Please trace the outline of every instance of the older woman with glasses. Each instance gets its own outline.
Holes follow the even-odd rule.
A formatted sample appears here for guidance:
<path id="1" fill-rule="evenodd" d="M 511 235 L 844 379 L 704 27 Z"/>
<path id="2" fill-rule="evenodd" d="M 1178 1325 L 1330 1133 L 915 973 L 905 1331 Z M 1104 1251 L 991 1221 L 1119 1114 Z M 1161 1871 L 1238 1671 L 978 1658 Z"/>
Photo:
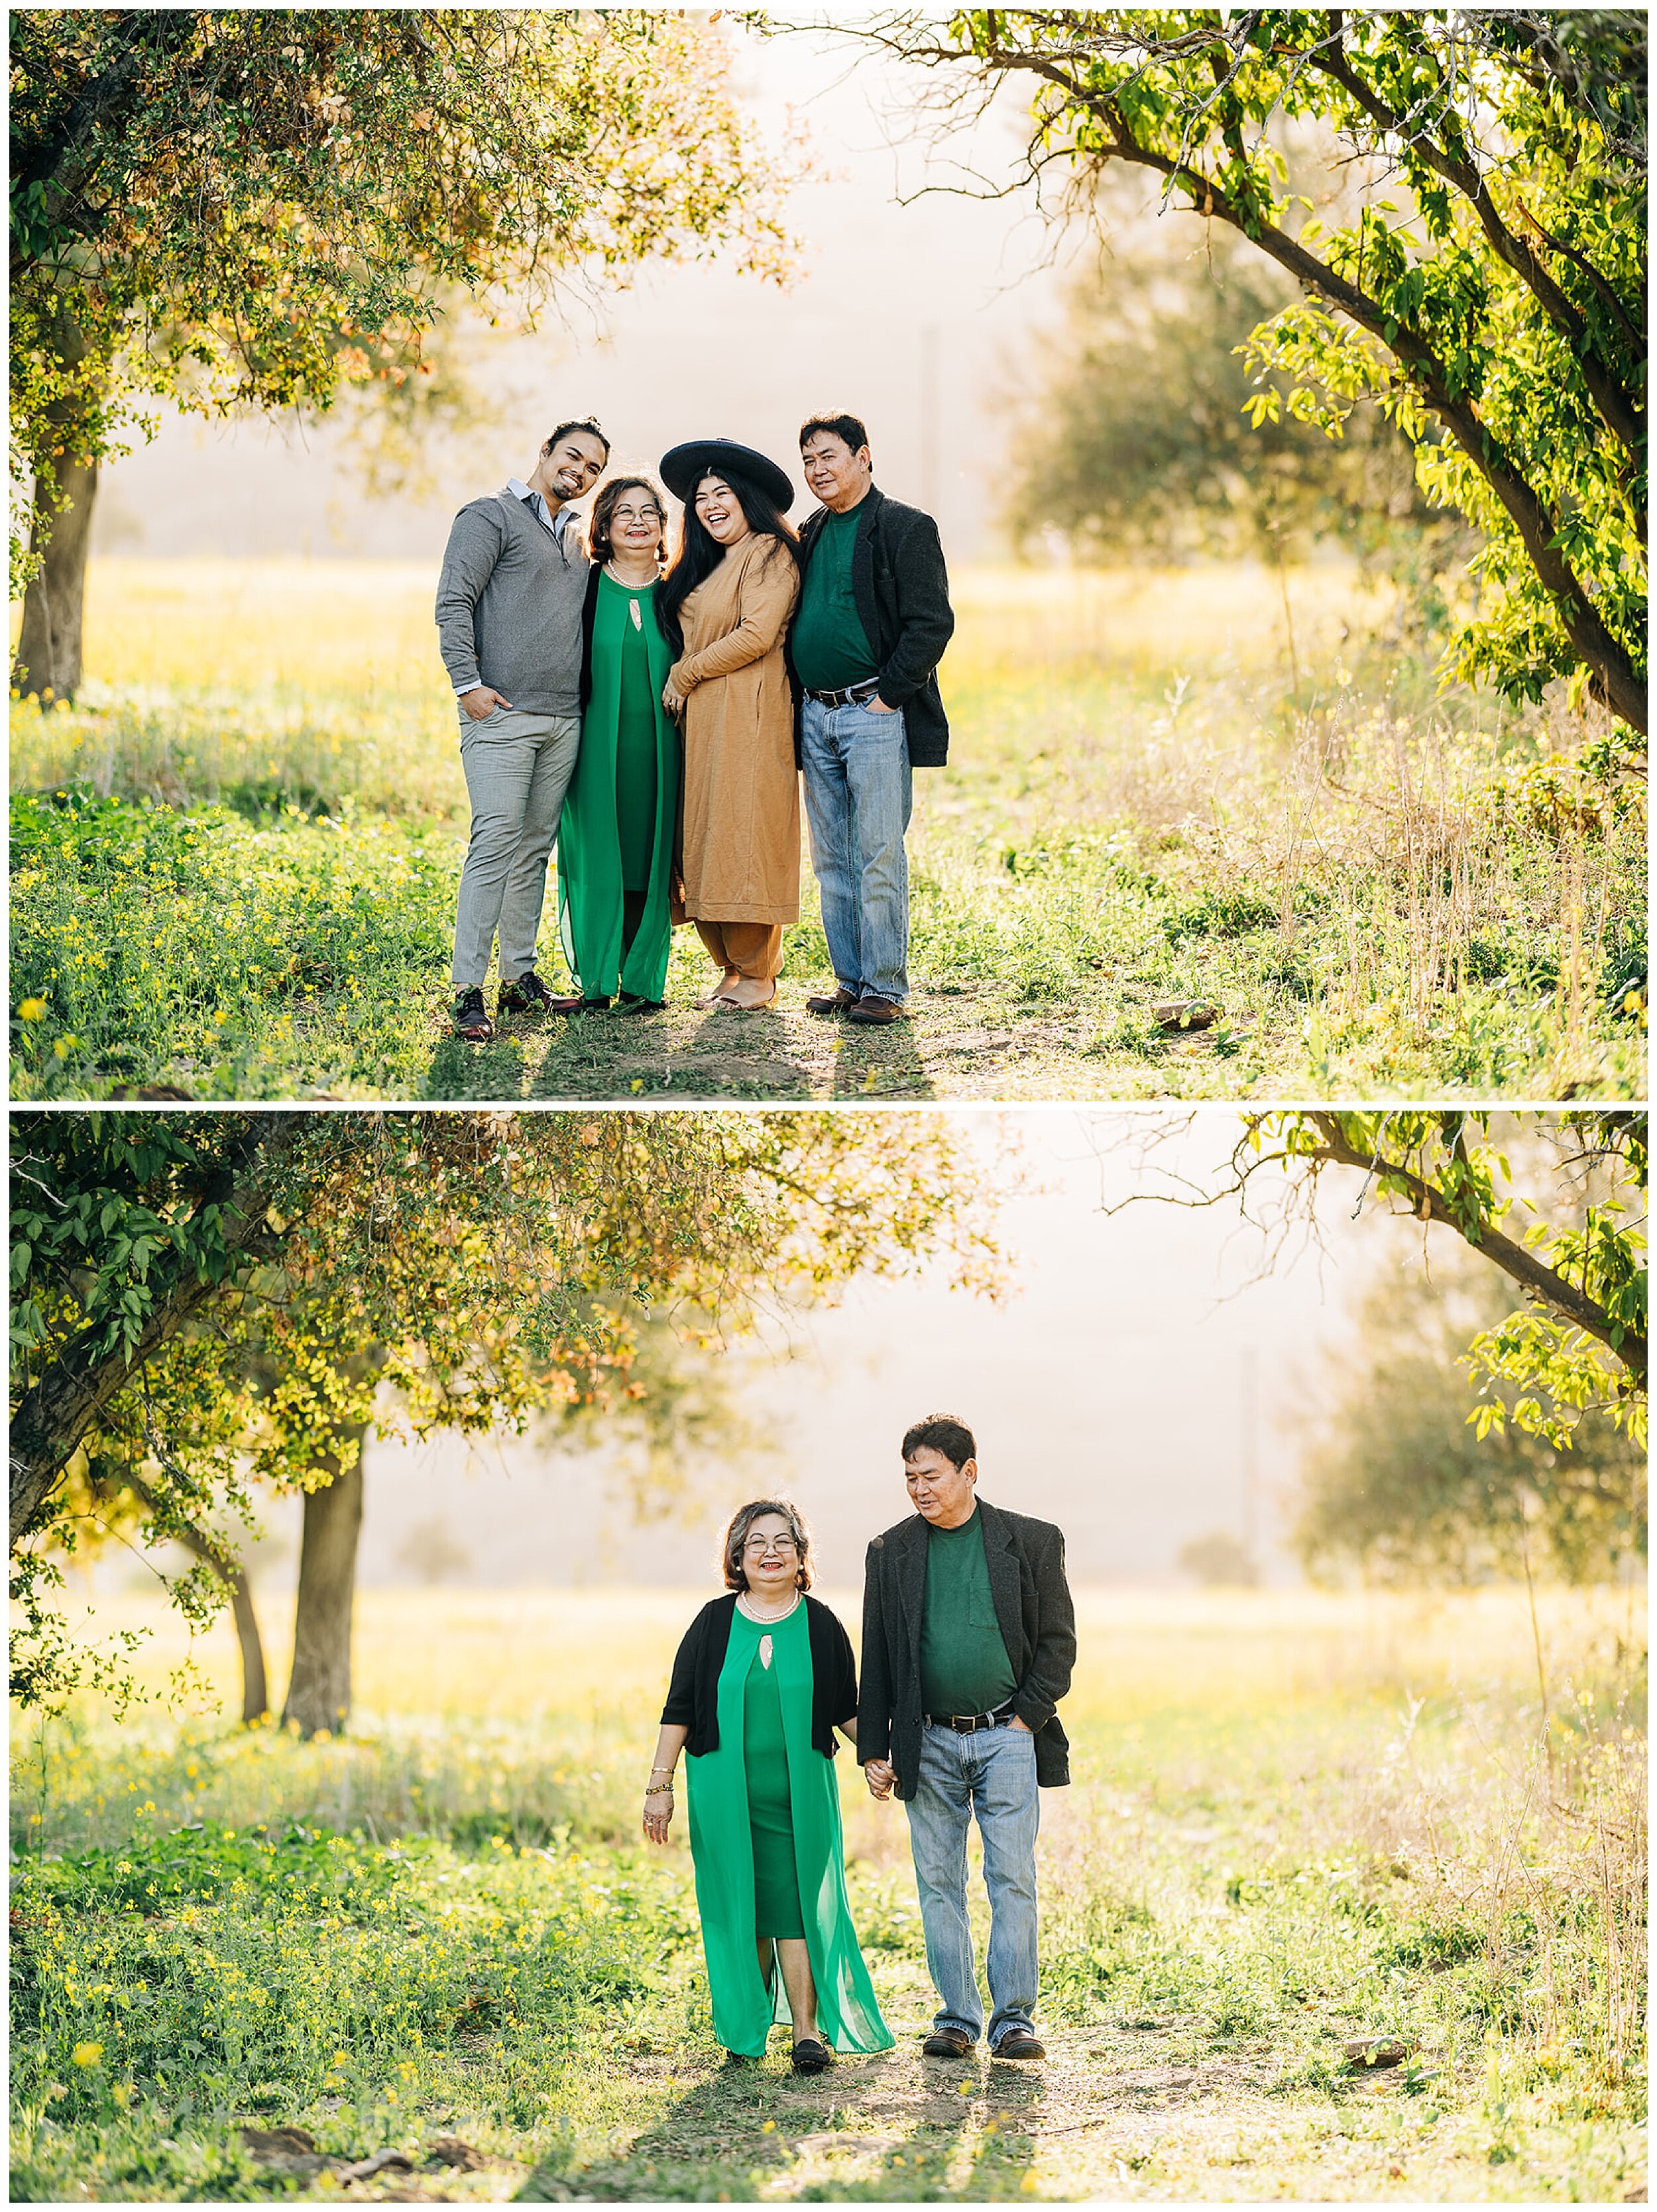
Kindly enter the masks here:
<path id="1" fill-rule="evenodd" d="M 649 477 L 622 474 L 603 487 L 594 504 L 587 534 L 590 571 L 584 605 L 581 742 L 564 810 L 558 850 L 560 927 L 565 957 L 581 984 L 583 1005 L 596 1011 L 615 999 L 619 1013 L 655 1012 L 662 1003 L 671 940 L 670 908 L 682 747 L 661 696 L 674 657 L 659 623 L 657 601 L 667 526 L 662 494 Z"/>
<path id="2" fill-rule="evenodd" d="M 850 1920 L 835 1770 L 836 1729 L 852 1742 L 856 1679 L 847 1632 L 829 1608 L 808 1595 L 810 1535 L 796 1507 L 765 1499 L 741 1507 L 727 1528 L 722 1554 L 728 1595 L 704 1606 L 683 1638 L 675 1662 L 644 1804 L 643 1832 L 654 1844 L 666 1843 L 674 1808 L 673 1775 L 681 1748 L 686 1753 L 690 1835 L 716 2035 L 734 2057 L 759 2059 L 774 2021 L 791 2022 L 793 2069 L 814 2075 L 832 2065 L 832 2049 L 865 2052 L 892 2047 Z"/>

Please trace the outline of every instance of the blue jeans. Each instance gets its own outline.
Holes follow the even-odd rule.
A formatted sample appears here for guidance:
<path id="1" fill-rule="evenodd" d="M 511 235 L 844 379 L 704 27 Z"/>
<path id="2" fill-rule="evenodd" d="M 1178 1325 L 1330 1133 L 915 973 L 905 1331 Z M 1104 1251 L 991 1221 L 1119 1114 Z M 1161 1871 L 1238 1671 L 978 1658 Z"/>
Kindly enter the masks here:
<path id="1" fill-rule="evenodd" d="M 1034 1852 L 1039 1819 L 1033 1734 L 1006 1724 L 963 1734 L 927 1723 L 923 1727 L 917 1794 L 907 1805 L 929 1969 L 941 2001 L 934 2029 L 953 2028 L 976 2042 L 984 2026 L 966 1898 L 968 1821 L 975 1813 L 980 1831 L 991 1921 L 986 1972 L 993 2008 L 988 2035 L 992 2052 L 1014 2028 L 1033 2030 L 1039 1983 L 1038 1930 Z"/>
<path id="2" fill-rule="evenodd" d="M 802 706 L 802 759 L 806 807 L 825 932 L 836 977 L 844 988 L 900 1002 L 907 997 L 908 884 L 905 836 L 911 813 L 912 781 L 902 710 L 876 711 L 856 704 L 831 708 L 808 698 Z"/>

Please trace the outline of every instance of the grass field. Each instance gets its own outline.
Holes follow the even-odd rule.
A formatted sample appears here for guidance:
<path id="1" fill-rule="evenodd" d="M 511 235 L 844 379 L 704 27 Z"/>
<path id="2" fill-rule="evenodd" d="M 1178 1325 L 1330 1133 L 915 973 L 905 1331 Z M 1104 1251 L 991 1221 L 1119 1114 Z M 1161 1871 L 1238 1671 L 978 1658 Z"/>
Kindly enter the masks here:
<path id="1" fill-rule="evenodd" d="M 801 927 L 790 933 L 779 1012 L 699 1015 L 704 957 L 681 931 L 661 1015 L 509 1026 L 490 1048 L 470 1053 L 447 1036 L 447 953 L 466 812 L 448 690 L 436 655 L 427 566 L 106 562 L 94 567 L 88 599 L 88 681 L 74 709 L 13 708 L 13 1087 L 23 1097 L 180 1091 L 193 1097 L 1105 1098 L 1447 1094 L 1643 1096 L 1644 1017 L 1615 990 L 1645 959 L 1643 790 L 1630 777 L 1598 771 L 1569 717 L 1434 690 L 1386 632 L 1390 611 L 1339 565 L 1295 572 L 1288 581 L 1297 658 L 1291 673 L 1278 580 L 1254 568 L 1112 574 L 978 570 L 957 578 L 959 627 L 942 672 L 954 732 L 950 769 L 919 775 L 912 860 L 916 1020 L 867 1035 L 805 1015 L 804 995 L 830 981 L 807 871 Z M 1215 1025 L 1170 1034 L 1152 1011 L 1167 999 L 1218 1004 Z"/>
<path id="2" fill-rule="evenodd" d="M 1632 1593 L 1538 1594 L 1539 1651 L 1522 1592 L 1429 1597 L 1082 1593 L 1079 1678 L 1064 1710 L 1075 1746 L 1075 1786 L 1043 1798 L 1043 2067 L 922 2062 L 917 2045 L 931 2012 L 901 1811 L 872 1805 L 842 1761 L 853 1907 L 898 2049 L 796 2081 L 778 2045 L 758 2070 L 728 2073 L 711 2038 L 684 1838 L 652 1856 L 636 1840 L 637 1802 L 671 1650 L 700 1593 L 367 1593 L 358 1615 L 357 1718 L 347 1740 L 308 1745 L 217 1721 L 82 1717 L 14 1732 L 14 2198 L 338 2197 L 347 2162 L 397 2154 L 350 2190 L 400 2200 L 1179 2200 L 1620 2201 L 1644 2193 L 1643 1606 Z M 253 2155 L 242 2130 L 297 2129 L 287 2167 Z M 1398 2064 L 1353 2063 L 1345 2045 L 1385 2036 L 1405 2047 Z M 199 1652 L 209 1677 L 234 1688 L 228 1631 Z M 184 1654 L 164 1630 L 142 1662 L 155 1681 Z M 155 1619 L 127 1600 L 100 1609 L 103 1630 Z"/>

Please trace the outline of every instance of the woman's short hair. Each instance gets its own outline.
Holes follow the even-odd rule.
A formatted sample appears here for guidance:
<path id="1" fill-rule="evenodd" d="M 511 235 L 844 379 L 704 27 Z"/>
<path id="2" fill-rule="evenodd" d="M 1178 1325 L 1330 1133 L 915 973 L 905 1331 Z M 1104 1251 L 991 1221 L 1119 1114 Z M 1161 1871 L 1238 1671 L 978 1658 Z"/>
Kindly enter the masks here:
<path id="1" fill-rule="evenodd" d="M 810 1559 L 811 1535 L 799 1508 L 788 1500 L 760 1499 L 747 1504 L 736 1510 L 726 1529 L 721 1553 L 725 1586 L 739 1592 L 748 1587 L 742 1560 L 749 1531 L 755 1520 L 771 1513 L 785 1518 L 798 1553 L 797 1587 L 802 1591 L 809 1589 L 813 1577 Z"/>
<path id="2" fill-rule="evenodd" d="M 662 489 L 648 476 L 624 474 L 608 482 L 599 493 L 592 508 L 587 532 L 587 549 L 589 559 L 600 563 L 613 558 L 611 527 L 615 508 L 622 494 L 631 489 L 646 491 L 654 501 L 662 522 L 664 543 L 661 551 L 665 554 L 665 540 L 667 515 Z"/>

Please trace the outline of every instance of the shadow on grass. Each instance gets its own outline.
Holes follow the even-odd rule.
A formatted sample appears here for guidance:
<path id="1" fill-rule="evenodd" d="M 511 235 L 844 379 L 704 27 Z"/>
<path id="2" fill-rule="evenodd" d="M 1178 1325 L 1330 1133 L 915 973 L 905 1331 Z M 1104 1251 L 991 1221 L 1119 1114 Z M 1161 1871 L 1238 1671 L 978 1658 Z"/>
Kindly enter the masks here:
<path id="1" fill-rule="evenodd" d="M 998 2202 L 1020 2197 L 1035 2155 L 1032 2124 L 1045 2094 L 1042 2080 L 973 2058 L 941 2068 L 899 2051 L 840 2059 L 828 2076 L 807 2079 L 778 2066 L 777 2054 L 760 2065 L 725 2064 L 674 2100 L 655 2124 L 636 2136 L 625 2152 L 575 2167 L 567 2149 L 535 2169 L 518 2193 L 518 2202 L 744 2201 L 779 2195 L 795 2202 Z"/>
<path id="2" fill-rule="evenodd" d="M 936 1089 L 917 1044 L 913 1020 L 906 1018 L 882 1028 L 847 1023 L 843 1025 L 843 1041 L 835 1060 L 831 1095 L 837 1099 L 898 1097 L 926 1099 L 936 1097 Z"/>

